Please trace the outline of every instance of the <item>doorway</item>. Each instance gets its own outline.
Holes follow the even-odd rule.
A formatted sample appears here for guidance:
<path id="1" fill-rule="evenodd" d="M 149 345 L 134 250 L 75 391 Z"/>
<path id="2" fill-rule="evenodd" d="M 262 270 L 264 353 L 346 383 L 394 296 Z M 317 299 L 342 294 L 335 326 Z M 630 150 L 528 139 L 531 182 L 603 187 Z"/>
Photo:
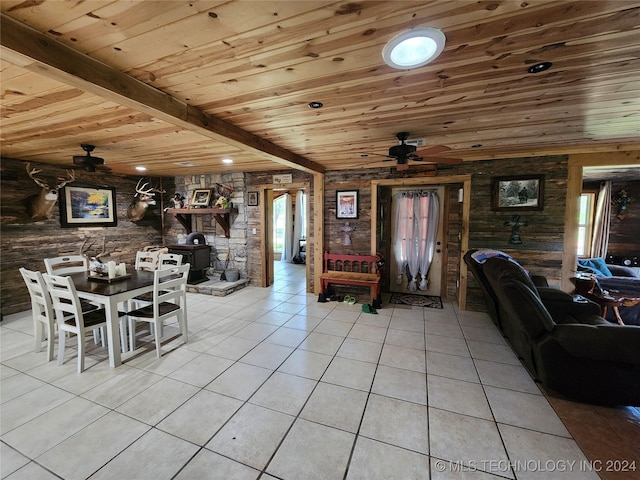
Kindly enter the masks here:
<path id="1" fill-rule="evenodd" d="M 442 296 L 442 275 L 444 244 L 444 226 L 445 189 L 443 185 L 426 188 L 415 188 L 397 187 L 391 189 L 391 212 L 395 212 L 390 224 L 391 246 L 387 263 L 390 275 L 389 288 L 390 292 L 409 293 L 419 295 Z M 418 207 L 409 212 L 415 228 L 404 233 L 398 230 L 404 230 L 395 217 L 402 206 L 397 204 L 407 200 L 411 201 L 412 206 Z M 415 251 L 419 257 L 407 262 L 405 258 L 399 258 L 407 255 L 401 252 L 403 243 L 409 241 L 417 241 L 419 251 Z M 420 232 L 427 234 L 427 224 L 434 224 L 438 226 L 435 235 L 435 241 L 428 242 L 424 235 L 420 239 Z M 427 210 L 418 208 L 422 199 L 422 206 L 432 205 L 431 215 L 437 214 L 437 218 L 429 220 Z M 409 287 L 412 279 L 413 287 Z M 428 272 L 424 279 L 425 270 Z"/>
<path id="2" fill-rule="evenodd" d="M 306 290 L 308 282 L 308 260 L 306 254 L 306 246 L 309 212 L 309 203 L 307 197 L 308 188 L 307 184 L 293 184 L 269 188 L 265 188 L 262 195 L 263 203 L 262 220 L 264 235 L 262 242 L 263 250 L 262 254 L 263 264 L 262 287 L 273 286 L 291 293 L 296 293 L 300 290 Z"/>
<path id="3" fill-rule="evenodd" d="M 441 255 L 440 296 L 453 298 L 457 297 L 457 305 L 463 311 L 466 307 L 467 267 L 461 256 L 468 250 L 471 188 L 471 175 L 459 175 L 371 180 L 371 201 L 372 209 L 376 214 L 372 215 L 371 236 L 371 254 L 382 253 L 387 260 L 382 279 L 382 290 L 390 292 L 390 281 L 396 281 L 390 278 L 391 220 L 392 215 L 390 198 L 392 189 L 432 189 L 442 187 L 444 192 L 442 204 L 444 209 L 442 226 Z M 454 231 L 450 231 L 451 222 L 449 220 L 452 211 L 457 211 Z"/>

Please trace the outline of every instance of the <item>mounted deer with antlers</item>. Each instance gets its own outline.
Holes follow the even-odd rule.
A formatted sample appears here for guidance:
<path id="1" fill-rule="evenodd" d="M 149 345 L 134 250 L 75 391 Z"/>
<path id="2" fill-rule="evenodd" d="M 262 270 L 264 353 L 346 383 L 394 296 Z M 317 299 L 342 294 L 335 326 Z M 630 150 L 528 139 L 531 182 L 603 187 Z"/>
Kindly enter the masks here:
<path id="1" fill-rule="evenodd" d="M 30 163 L 26 163 L 26 170 L 28 175 L 41 189 L 40 194 L 31 196 L 26 199 L 27 211 L 31 219 L 38 221 L 51 218 L 54 206 L 58 198 L 58 191 L 67 184 L 75 180 L 75 172 L 72 170 L 67 170 L 67 178 L 58 177 L 58 182 L 55 188 L 51 188 L 47 182 L 41 178 L 34 177 L 43 170 L 32 168 Z"/>
<path id="2" fill-rule="evenodd" d="M 148 182 L 141 185 L 143 179 L 140 179 L 136 187 L 136 192 L 132 203 L 127 207 L 127 217 L 133 222 L 138 222 L 143 218 L 149 206 L 157 204 L 154 198 L 155 193 L 165 193 L 165 191 L 152 187 L 145 190 L 145 188 L 149 185 Z"/>

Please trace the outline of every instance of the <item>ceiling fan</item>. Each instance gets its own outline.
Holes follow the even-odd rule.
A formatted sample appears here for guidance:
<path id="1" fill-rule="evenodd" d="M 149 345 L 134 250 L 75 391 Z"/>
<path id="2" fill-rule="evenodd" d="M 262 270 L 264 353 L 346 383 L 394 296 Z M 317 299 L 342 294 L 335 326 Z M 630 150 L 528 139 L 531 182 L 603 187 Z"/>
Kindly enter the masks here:
<path id="1" fill-rule="evenodd" d="M 102 170 L 110 171 L 107 167 L 99 167 L 104 165 L 104 159 L 99 157 L 92 156 L 91 153 L 95 148 L 95 146 L 90 144 L 81 144 L 81 148 L 87 153 L 84 155 L 73 155 L 73 161 L 74 165 L 78 167 L 83 169 L 88 172 L 95 172 L 98 167 Z"/>
<path id="2" fill-rule="evenodd" d="M 428 163 L 436 163 L 457 164 L 462 163 L 462 159 L 457 158 L 441 157 L 433 156 L 451 150 L 451 148 L 443 145 L 437 145 L 420 150 L 414 145 L 407 144 L 406 141 L 409 137 L 409 132 L 400 132 L 396 134 L 400 144 L 389 147 L 387 159 L 382 161 L 389 161 L 396 160 L 398 171 L 409 169 L 408 161 L 412 161 Z M 370 154 L 364 154 L 361 156 L 367 156 Z"/>

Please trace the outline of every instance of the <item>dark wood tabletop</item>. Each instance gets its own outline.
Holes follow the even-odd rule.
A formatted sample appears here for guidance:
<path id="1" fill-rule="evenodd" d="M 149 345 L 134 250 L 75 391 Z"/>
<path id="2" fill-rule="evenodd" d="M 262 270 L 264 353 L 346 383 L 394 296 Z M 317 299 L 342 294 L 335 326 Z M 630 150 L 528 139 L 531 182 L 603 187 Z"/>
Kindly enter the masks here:
<path id="1" fill-rule="evenodd" d="M 88 277 L 88 272 L 76 273 L 70 275 L 74 282 L 77 291 L 91 293 L 99 295 L 109 296 L 152 285 L 154 281 L 154 276 L 153 272 L 141 270 L 136 270 L 132 268 L 127 268 L 127 274 L 128 278 L 122 280 L 112 281 L 111 283 L 101 280 L 92 279 Z"/>

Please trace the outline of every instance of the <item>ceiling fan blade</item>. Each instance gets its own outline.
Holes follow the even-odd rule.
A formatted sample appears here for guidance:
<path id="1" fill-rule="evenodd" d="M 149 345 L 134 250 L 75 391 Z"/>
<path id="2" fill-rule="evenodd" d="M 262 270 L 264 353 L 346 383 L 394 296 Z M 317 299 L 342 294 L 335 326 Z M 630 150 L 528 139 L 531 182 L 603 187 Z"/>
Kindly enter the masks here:
<path id="1" fill-rule="evenodd" d="M 453 164 L 459 164 L 463 162 L 463 160 L 459 158 L 438 157 L 429 156 L 418 159 L 413 159 L 416 161 L 420 161 L 426 163 L 432 163 Z"/>
<path id="2" fill-rule="evenodd" d="M 451 150 L 451 148 L 444 145 L 437 145 L 435 146 L 427 147 L 427 148 L 414 152 L 414 155 L 418 156 L 423 157 L 431 155 L 435 155 L 446 152 Z"/>

